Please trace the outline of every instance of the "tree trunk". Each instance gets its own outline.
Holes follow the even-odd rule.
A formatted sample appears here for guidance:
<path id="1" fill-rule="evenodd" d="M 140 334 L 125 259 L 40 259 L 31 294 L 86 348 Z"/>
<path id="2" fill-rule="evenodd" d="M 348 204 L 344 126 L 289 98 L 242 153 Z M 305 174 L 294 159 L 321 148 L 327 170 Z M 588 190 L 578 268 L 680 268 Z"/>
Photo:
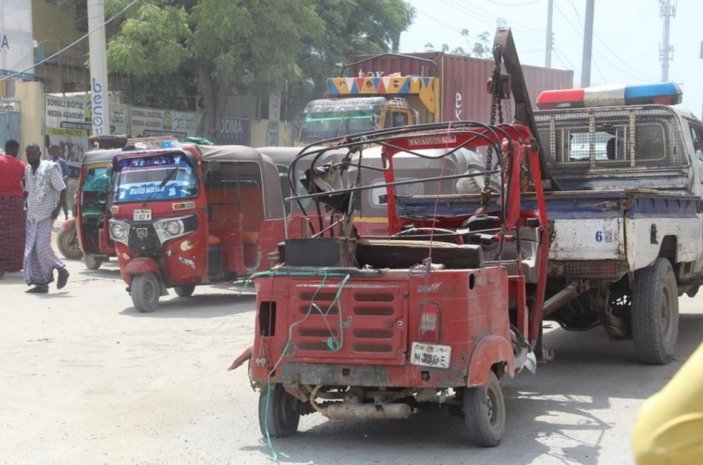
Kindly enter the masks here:
<path id="1" fill-rule="evenodd" d="M 198 76 L 199 87 L 202 99 L 201 117 L 198 130 L 200 136 L 205 137 L 209 139 L 214 140 L 217 119 L 217 84 L 212 78 L 210 74 L 210 70 L 205 67 L 199 67 L 197 72 Z"/>

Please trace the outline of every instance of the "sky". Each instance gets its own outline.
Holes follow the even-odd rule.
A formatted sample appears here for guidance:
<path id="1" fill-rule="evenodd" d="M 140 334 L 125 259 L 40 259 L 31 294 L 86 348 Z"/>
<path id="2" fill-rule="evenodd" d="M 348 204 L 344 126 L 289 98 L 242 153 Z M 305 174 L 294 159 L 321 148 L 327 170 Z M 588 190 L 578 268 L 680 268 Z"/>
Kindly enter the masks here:
<path id="1" fill-rule="evenodd" d="M 400 53 L 426 51 L 425 44 L 432 43 L 435 50 L 441 50 L 442 44 L 447 44 L 450 50 L 459 46 L 470 50 L 470 43 L 461 34 L 461 29 L 467 29 L 472 37 L 488 31 L 491 45 L 499 18 L 511 27 L 521 64 L 545 66 L 545 53 L 548 0 L 405 0 L 415 8 L 416 16 L 410 28 L 401 35 Z M 594 32 L 591 71 L 591 85 L 610 84 L 641 84 L 661 81 L 662 73 L 659 52 L 664 29 L 659 0 L 595 0 L 594 15 Z M 669 62 L 668 80 L 678 83 L 683 89 L 683 105 L 700 117 L 703 106 L 703 60 L 701 56 L 703 37 L 703 0 L 670 0 L 675 7 L 675 16 L 670 19 L 670 45 L 674 47 L 673 60 Z M 581 74 L 586 0 L 554 0 L 553 22 L 554 43 L 551 60 L 552 67 L 573 70 L 575 87 L 581 87 Z"/>

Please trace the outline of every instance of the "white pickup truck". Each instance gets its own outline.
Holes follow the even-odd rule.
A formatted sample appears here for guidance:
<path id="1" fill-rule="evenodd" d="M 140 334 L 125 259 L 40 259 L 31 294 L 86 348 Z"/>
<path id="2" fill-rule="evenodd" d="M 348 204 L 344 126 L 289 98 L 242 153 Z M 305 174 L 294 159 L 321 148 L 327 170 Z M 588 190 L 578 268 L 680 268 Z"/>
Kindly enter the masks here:
<path id="1" fill-rule="evenodd" d="M 548 172 L 560 187 L 546 196 L 553 241 L 550 249 L 548 295 L 543 318 L 554 320 L 568 330 L 583 330 L 602 325 L 613 340 L 633 339 L 637 356 L 643 363 L 664 364 L 673 358 L 678 334 L 678 297 L 684 294 L 695 295 L 703 279 L 703 124 L 691 113 L 675 105 L 681 98 L 681 90 L 675 84 L 663 83 L 647 86 L 577 89 L 544 92 L 537 98 L 538 106 L 545 109 L 534 113 Z"/>

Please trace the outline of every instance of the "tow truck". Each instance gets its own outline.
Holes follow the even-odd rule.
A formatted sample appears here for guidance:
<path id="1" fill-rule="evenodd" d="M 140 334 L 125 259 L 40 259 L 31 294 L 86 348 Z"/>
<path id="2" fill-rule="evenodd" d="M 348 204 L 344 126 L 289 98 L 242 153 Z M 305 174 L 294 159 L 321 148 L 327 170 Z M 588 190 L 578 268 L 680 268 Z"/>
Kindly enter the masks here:
<path id="1" fill-rule="evenodd" d="M 329 220 L 319 225 L 310 238 L 289 238 L 279 246 L 277 265 L 253 277 L 257 293 L 254 344 L 232 363 L 232 370 L 249 360 L 249 378 L 259 391 L 259 425 L 264 437 L 283 437 L 296 433 L 301 415 L 317 412 L 331 419 L 406 419 L 429 401 L 445 403 L 465 417 L 470 442 L 486 447 L 499 445 L 507 425 L 501 381 L 526 367 L 534 370 L 534 352 L 541 326 L 549 242 L 539 149 L 532 130 L 526 124 L 485 124 L 474 122 L 455 122 L 373 131 L 321 142 L 303 149 L 289 169 L 290 186 L 299 186 L 297 163 L 310 160 L 303 182 L 308 193 L 291 196 L 303 213 L 330 212 Z M 470 150 L 485 157 L 484 171 L 396 181 L 393 162 L 396 155 L 445 158 L 460 150 Z M 399 195 L 398 188 L 403 185 L 476 176 L 484 182 L 484 190 L 465 196 L 479 202 L 479 208 L 450 215 L 436 214 L 457 195 Z M 495 102 L 502 97 L 505 81 L 500 74 L 501 64 L 516 72 L 511 81 L 519 121 L 532 121 L 510 30 L 499 27 L 494 45 L 495 67 L 492 89 Z M 362 191 L 385 186 L 388 221 L 387 236 L 363 237 L 353 224 Z M 364 163 L 364 151 L 381 146 L 384 183 L 371 186 L 345 182 L 347 170 L 380 169 Z M 347 152 L 340 162 L 322 165 L 315 162 L 331 150 Z M 492 176 L 499 177 L 499 192 L 492 192 L 488 187 Z M 527 209 L 523 201 L 525 189 L 534 205 Z M 305 199 L 312 199 L 314 207 L 304 206 Z"/>

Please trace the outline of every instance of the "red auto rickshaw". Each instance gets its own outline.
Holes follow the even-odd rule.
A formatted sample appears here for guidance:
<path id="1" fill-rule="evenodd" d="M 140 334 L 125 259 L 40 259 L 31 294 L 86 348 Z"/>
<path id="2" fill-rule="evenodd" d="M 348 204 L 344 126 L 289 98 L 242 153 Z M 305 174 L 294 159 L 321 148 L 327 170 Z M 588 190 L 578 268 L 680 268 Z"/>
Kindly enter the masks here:
<path id="1" fill-rule="evenodd" d="M 77 236 L 83 256 L 84 262 L 88 269 L 95 270 L 99 268 L 103 262 L 116 255 L 114 243 L 109 236 L 109 206 L 112 193 L 112 161 L 115 154 L 120 153 L 119 149 L 89 151 L 84 155 L 79 177 L 75 208 L 75 224 Z"/>
<path id="2" fill-rule="evenodd" d="M 168 294 L 166 288 L 173 288 L 178 296 L 185 297 L 192 295 L 195 285 L 238 280 L 268 267 L 267 258 L 284 236 L 284 211 L 278 171 L 271 159 L 252 148 L 241 146 L 203 146 L 192 144 L 180 144 L 174 141 L 161 141 L 159 147 L 149 149 L 139 144 L 129 145 L 114 157 L 115 192 L 110 223 L 110 236 L 115 242 L 122 277 L 127 284 L 135 307 L 142 312 L 156 309 L 160 296 Z"/>
<path id="3" fill-rule="evenodd" d="M 307 210 L 315 213 L 331 207 L 341 216 L 341 222 L 320 225 L 313 220 L 314 234 L 307 238 L 288 238 L 280 249 L 278 264 L 254 277 L 257 295 L 253 344 L 233 362 L 232 369 L 249 360 L 249 380 L 259 391 L 259 426 L 264 437 L 282 437 L 296 433 L 301 415 L 317 412 L 331 419 L 404 419 L 429 402 L 445 403 L 465 418 L 470 441 L 481 446 L 496 446 L 503 437 L 507 419 L 500 380 L 535 364 L 533 349 L 539 336 L 549 242 L 538 150 L 531 132 L 525 125 L 487 125 L 470 122 L 455 122 L 364 133 L 321 143 L 321 147 L 302 149 L 296 160 L 312 159 L 306 193 L 294 194 L 295 200 L 311 200 L 318 205 Z M 448 162 L 456 151 L 465 148 L 482 155 L 484 169 L 457 174 L 439 172 L 415 179 L 397 179 L 394 161 L 407 157 L 425 158 L 428 150 Z M 367 235 L 355 228 L 356 211 L 362 203 L 354 200 L 366 192 L 381 188 L 386 192 L 386 235 Z M 398 188 L 418 184 L 452 182 L 475 177 L 484 189 L 463 195 Z M 374 175 L 356 176 L 353 185 L 346 184 L 344 171 L 355 167 L 375 171 L 379 168 L 363 161 L 365 151 L 382 147 L 383 183 L 366 184 Z M 352 156 L 359 154 L 361 163 L 315 167 L 326 150 L 345 150 Z M 489 188 L 493 175 L 499 177 L 499 193 Z M 523 198 L 524 186 L 529 186 L 531 207 Z M 291 163 L 290 176 L 296 181 L 296 162 Z"/>

